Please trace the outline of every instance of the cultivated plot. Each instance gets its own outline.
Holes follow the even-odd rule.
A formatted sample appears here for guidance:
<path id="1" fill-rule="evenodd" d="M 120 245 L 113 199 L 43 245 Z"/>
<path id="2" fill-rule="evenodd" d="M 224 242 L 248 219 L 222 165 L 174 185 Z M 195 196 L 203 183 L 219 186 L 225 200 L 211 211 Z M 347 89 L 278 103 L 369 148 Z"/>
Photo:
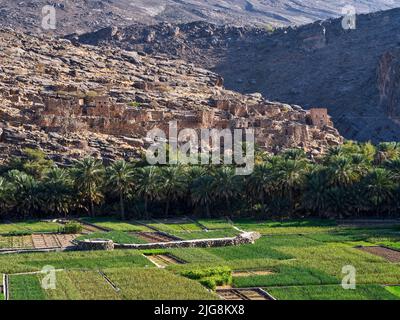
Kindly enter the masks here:
<path id="1" fill-rule="evenodd" d="M 117 250 L 113 251 L 40 253 L 0 256 L 0 273 L 10 274 L 10 299 L 84 299 L 83 294 L 88 299 L 252 299 L 268 300 L 272 297 L 278 299 L 386 299 L 400 299 L 400 263 L 390 258 L 398 255 L 400 232 L 398 226 L 341 226 L 332 221 L 327 221 L 253 222 L 249 220 L 241 220 L 237 222 L 240 229 L 251 230 L 253 226 L 265 235 L 255 243 L 232 247 L 208 248 L 179 248 L 159 250 Z M 215 220 L 209 219 L 198 221 L 183 219 L 152 221 L 137 224 L 140 230 L 131 230 L 130 222 L 120 222 L 103 218 L 101 222 L 120 230 L 103 231 L 83 236 L 95 238 L 107 237 L 119 242 L 135 243 L 171 240 L 176 238 L 189 239 L 207 235 L 211 238 L 235 235 L 237 231 L 223 219 Z M 15 275 L 22 272 L 39 272 L 44 265 L 51 265 L 58 269 L 57 275 L 61 286 L 51 293 L 41 289 L 40 284 L 42 274 Z M 351 264 L 357 271 L 357 290 L 344 290 L 340 284 L 343 278 L 342 267 Z M 16 238 L 0 237 L 0 244 L 6 241 L 17 246 L 30 240 L 25 236 Z M 191 275 L 202 275 L 187 278 Z M 385 254 L 390 251 L 390 256 Z"/>

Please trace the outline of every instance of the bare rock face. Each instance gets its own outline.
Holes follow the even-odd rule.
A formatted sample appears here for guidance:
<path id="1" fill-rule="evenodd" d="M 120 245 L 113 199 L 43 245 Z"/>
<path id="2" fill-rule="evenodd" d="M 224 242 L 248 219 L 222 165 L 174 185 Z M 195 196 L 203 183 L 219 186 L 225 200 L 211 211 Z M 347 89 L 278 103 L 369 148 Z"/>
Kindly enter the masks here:
<path id="1" fill-rule="evenodd" d="M 111 240 L 103 240 L 99 239 L 97 240 L 90 240 L 76 241 L 78 242 L 77 249 L 83 251 L 110 251 L 114 250 L 114 242 Z"/>
<path id="2" fill-rule="evenodd" d="M 302 106 L 307 109 L 317 106 L 322 106 L 327 108 L 341 134 L 347 138 L 362 141 L 400 141 L 400 126 L 398 120 L 398 109 L 396 105 L 398 68 L 398 52 L 400 45 L 400 8 L 386 11 L 356 16 L 356 30 L 345 30 L 342 26 L 342 19 L 331 19 L 302 26 L 270 30 L 259 27 L 243 27 L 223 26 L 202 22 L 196 22 L 176 25 L 170 24 L 158 24 L 151 26 L 136 24 L 118 30 L 118 37 L 103 39 L 86 34 L 77 37 L 76 41 L 87 44 L 119 46 L 124 49 L 178 57 L 219 74 L 224 78 L 224 87 L 246 94 L 258 92 L 268 99 Z M 145 36 L 150 30 L 153 35 L 151 43 L 144 42 Z M 172 33 L 178 27 L 179 33 Z"/>
<path id="3" fill-rule="evenodd" d="M 400 123 L 400 49 L 396 49 L 387 52 L 383 55 L 380 61 L 377 73 L 378 75 L 378 85 L 380 96 L 380 102 L 382 108 L 391 119 Z"/>
<path id="4" fill-rule="evenodd" d="M 166 0 L 106 0 L 99 1 L 77 0 L 26 0 L 22 1 L 0 0 L 0 24 L 29 32 L 45 32 L 40 27 L 43 6 L 52 5 L 56 8 L 57 18 L 56 28 L 53 32 L 60 34 L 64 34 L 76 32 L 85 32 L 111 26 L 125 26 L 130 24 L 134 21 L 149 24 L 163 21 L 183 23 L 198 21 L 208 21 L 218 24 L 247 25 L 264 25 L 268 24 L 277 25 L 303 24 L 318 20 L 339 16 L 344 5 L 343 1 L 329 0 L 322 1 L 308 0 L 297 1 L 293 0 L 226 0 L 222 2 L 218 0 L 182 0 L 178 1 Z M 387 9 L 395 7 L 399 4 L 392 0 L 369 0 L 367 5 L 364 0 L 354 0 L 350 3 L 355 6 L 358 12 L 368 12 Z"/>
<path id="5" fill-rule="evenodd" d="M 316 109 L 316 113 L 304 111 L 301 107 L 268 101 L 260 94 L 245 95 L 224 89 L 222 76 L 179 59 L 173 59 L 163 55 L 150 55 L 108 47 L 76 46 L 68 40 L 41 36 L 31 36 L 6 29 L 0 29 L 0 63 L 3 71 L 0 75 L 0 160 L 5 160 L 12 155 L 19 155 L 22 148 L 42 149 L 50 158 L 61 164 L 69 164 L 71 159 L 89 156 L 101 158 L 108 163 L 120 158 L 128 159 L 140 157 L 151 142 L 145 139 L 149 130 L 158 128 L 168 132 L 169 121 L 177 121 L 179 129 L 239 129 L 254 128 L 256 141 L 265 151 L 274 152 L 287 148 L 299 147 L 312 154 L 324 152 L 328 146 L 342 143 L 343 139 L 332 126 L 327 109 Z"/>

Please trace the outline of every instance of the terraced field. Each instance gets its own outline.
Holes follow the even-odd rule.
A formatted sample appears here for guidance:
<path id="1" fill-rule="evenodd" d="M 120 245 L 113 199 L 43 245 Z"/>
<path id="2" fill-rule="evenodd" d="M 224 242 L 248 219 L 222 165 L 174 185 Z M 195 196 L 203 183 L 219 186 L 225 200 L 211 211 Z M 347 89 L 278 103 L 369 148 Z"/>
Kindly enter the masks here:
<path id="1" fill-rule="evenodd" d="M 17 234 L 30 234 L 36 232 L 57 232 L 61 225 L 55 222 L 39 221 L 27 221 L 23 222 L 18 222 L 0 223 L 0 235 Z"/>
<path id="2" fill-rule="evenodd" d="M 91 219 L 89 223 L 110 230 L 82 236 L 93 238 L 109 238 L 123 242 L 140 243 L 144 239 L 137 236 L 138 232 L 162 233 L 184 239 L 211 238 L 234 236 L 239 232 L 235 227 L 246 231 L 257 230 L 264 235 L 256 243 L 233 247 L 207 248 L 180 248 L 142 251 L 136 250 L 126 250 L 82 252 L 58 252 L 0 255 L 0 273 L 9 274 L 9 299 L 164 299 L 228 299 L 233 298 L 270 300 L 264 292 L 279 300 L 330 299 L 381 300 L 400 299 L 400 263 L 387 258 L 397 255 L 400 244 L 400 230 L 398 226 L 385 224 L 356 226 L 340 225 L 333 221 L 312 220 L 280 222 L 242 220 L 234 221 L 234 225 L 225 220 L 195 220 L 185 219 L 133 222 L 122 222 L 111 219 Z M 41 281 L 45 275 L 40 272 L 45 265 L 56 268 L 57 286 L 55 290 L 46 290 L 41 287 Z M 344 275 L 342 268 L 349 265 L 354 266 L 356 273 L 356 290 L 345 290 L 341 285 Z M 390 256 L 382 256 L 369 249 L 383 246 Z M 24 239 L 13 236 L 8 241 L 19 244 Z M 224 276 L 211 272 L 219 268 L 225 270 Z M 187 276 L 191 274 L 200 274 L 203 276 Z M 225 290 L 218 290 L 219 284 Z M 226 277 L 226 269 L 231 275 Z M 213 288 L 212 283 L 217 284 L 217 288 Z M 32 224 L 32 228 L 40 228 Z"/>

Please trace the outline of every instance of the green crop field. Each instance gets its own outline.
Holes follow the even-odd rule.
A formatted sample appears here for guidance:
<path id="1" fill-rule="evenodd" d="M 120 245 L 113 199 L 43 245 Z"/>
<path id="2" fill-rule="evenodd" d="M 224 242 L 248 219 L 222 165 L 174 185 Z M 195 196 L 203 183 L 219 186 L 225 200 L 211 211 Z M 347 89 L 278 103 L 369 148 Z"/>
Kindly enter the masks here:
<path id="1" fill-rule="evenodd" d="M 107 229 L 111 231 L 134 232 L 147 232 L 152 231 L 152 230 L 141 224 L 139 224 L 134 221 L 128 222 L 124 222 L 116 219 L 110 218 L 94 218 L 87 217 L 80 219 L 82 222 L 86 222 L 94 225 L 99 227 Z"/>
<path id="2" fill-rule="evenodd" d="M 264 235 L 275 234 L 291 234 L 308 233 L 312 233 L 325 232 L 329 230 L 335 230 L 336 222 L 332 220 L 306 220 L 274 221 L 258 221 L 247 219 L 239 219 L 234 222 L 234 225 L 245 231 L 255 231 L 259 232 Z"/>
<path id="3" fill-rule="evenodd" d="M 326 300 L 337 299 L 366 300 L 383 300 L 400 299 L 400 262 L 389 262 L 386 258 L 360 250 L 358 246 L 383 246 L 396 249 L 400 247 L 400 231 L 398 227 L 380 226 L 347 227 L 338 225 L 333 221 L 312 220 L 275 222 L 265 221 L 237 220 L 234 225 L 247 231 L 258 230 L 264 235 L 254 243 L 234 247 L 202 248 L 180 248 L 142 251 L 136 250 L 95 251 L 87 252 L 61 252 L 0 255 L 0 273 L 9 274 L 10 299 L 99 299 L 103 300 L 150 299 L 218 299 L 217 294 L 206 288 L 207 278 L 195 280 L 187 278 L 183 275 L 222 267 L 233 272 L 229 282 L 235 288 L 261 287 L 279 300 Z M 143 222 L 163 231 L 185 239 L 214 238 L 233 236 L 239 234 L 227 221 L 207 219 L 198 223 L 188 220 L 177 221 L 154 220 Z M 140 243 L 141 239 L 136 237 L 130 227 L 131 223 L 101 219 L 91 222 L 116 230 L 81 236 L 85 238 L 105 238 L 124 243 Z M 41 287 L 42 274 L 17 274 L 31 272 L 38 272 L 49 265 L 56 269 L 57 285 L 56 290 L 46 290 Z M 184 264 L 167 263 L 166 269 L 158 269 L 144 254 L 172 255 Z M 349 265 L 355 268 L 356 289 L 344 290 L 341 285 L 344 276 L 342 268 Z M 9 241 L 21 246 L 21 238 L 1 237 L 0 244 Z M 147 227 L 139 224 L 142 231 Z M 205 226 L 209 231 L 205 231 L 201 226 Z"/>
<path id="4" fill-rule="evenodd" d="M 197 221 L 202 225 L 211 230 L 216 229 L 229 229 L 233 227 L 227 220 L 223 219 L 201 219 Z"/>
<path id="5" fill-rule="evenodd" d="M 39 271 L 45 266 L 50 265 L 58 269 L 91 269 L 95 270 L 105 268 L 141 267 L 153 267 L 154 265 L 147 259 L 143 256 L 141 252 L 133 250 L 117 250 L 112 252 L 101 251 L 81 252 L 63 252 L 41 253 L 19 254 L 6 255 L 0 256 L 0 273 L 13 274 L 17 273 Z"/>
<path id="6" fill-rule="evenodd" d="M 175 222 L 171 222 L 163 220 L 154 220 L 150 221 L 142 221 L 142 223 L 146 223 L 145 224 L 154 228 L 160 231 L 173 233 L 176 232 L 185 232 L 202 231 L 202 230 L 201 226 L 193 222 L 189 221 Z"/>
<path id="7" fill-rule="evenodd" d="M 400 286 L 388 286 L 384 288 L 392 294 L 399 298 L 400 298 Z"/>
<path id="8" fill-rule="evenodd" d="M 77 240 L 92 239 L 102 239 L 111 240 L 116 243 L 125 244 L 138 244 L 145 243 L 147 242 L 134 234 L 120 231 L 112 231 L 108 232 L 97 232 L 87 235 L 83 235 L 77 238 Z"/>
<path id="9" fill-rule="evenodd" d="M 269 288 L 267 289 L 275 298 L 280 299 L 302 300 L 306 299 L 309 300 L 396 300 L 396 297 L 388 292 L 383 286 L 373 285 L 363 285 L 359 286 L 354 290 L 344 290 L 340 285 L 328 285 L 326 286 L 312 286 Z"/>
<path id="10" fill-rule="evenodd" d="M 165 270 L 144 268 L 139 269 L 133 268 L 118 268 L 116 269 L 108 269 L 103 274 L 111 281 L 112 285 L 108 282 L 100 272 L 87 270 L 73 270 L 56 272 L 56 288 L 46 290 L 42 288 L 41 283 L 44 274 L 15 275 L 10 277 L 10 300 L 122 300 L 138 300 L 157 299 L 180 300 L 198 300 L 215 299 L 218 297 L 196 282 L 169 272 Z"/>
<path id="11" fill-rule="evenodd" d="M 13 248 L 33 248 L 33 244 L 32 239 L 30 235 L 26 235 L 22 236 L 0 236 L 0 249 Z"/>
<path id="12" fill-rule="evenodd" d="M 28 234 L 36 232 L 57 232 L 61 225 L 57 223 L 53 222 L 31 221 L 24 221 L 26 222 L 4 223 L 0 223 L 0 235 L 9 234 L 17 234 L 21 233 L 24 234 Z"/>
<path id="13" fill-rule="evenodd" d="M 185 240 L 202 239 L 223 238 L 229 237 L 233 237 L 237 236 L 240 232 L 233 229 L 220 229 L 216 230 L 203 231 L 181 232 L 168 232 L 171 234 L 177 237 Z"/>

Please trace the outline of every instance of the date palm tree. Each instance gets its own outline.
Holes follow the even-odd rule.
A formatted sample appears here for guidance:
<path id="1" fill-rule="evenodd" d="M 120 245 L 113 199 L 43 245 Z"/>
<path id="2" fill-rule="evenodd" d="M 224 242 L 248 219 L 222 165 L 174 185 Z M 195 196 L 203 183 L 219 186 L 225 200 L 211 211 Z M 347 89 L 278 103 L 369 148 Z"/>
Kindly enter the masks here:
<path id="1" fill-rule="evenodd" d="M 376 159 L 375 159 L 377 164 L 381 164 L 386 161 L 396 159 L 400 157 L 400 144 L 395 142 L 383 142 L 378 145 L 378 151 L 376 155 Z"/>
<path id="2" fill-rule="evenodd" d="M 64 169 L 54 168 L 48 171 L 43 181 L 44 191 L 46 195 L 45 200 L 47 210 L 53 213 L 67 217 L 70 211 L 73 206 L 73 183 L 68 171 Z"/>
<path id="3" fill-rule="evenodd" d="M 396 185 L 393 180 L 390 172 L 382 168 L 375 168 L 366 176 L 364 184 L 365 184 L 365 193 L 366 197 L 377 211 L 379 215 L 386 208 L 390 208 L 390 202 L 393 198 L 396 187 Z"/>
<path id="4" fill-rule="evenodd" d="M 3 214 L 5 214 L 7 210 L 10 203 L 10 198 L 12 194 L 12 190 L 10 184 L 5 178 L 1 177 L 0 178 L 0 215 Z"/>
<path id="5" fill-rule="evenodd" d="M 24 219 L 27 215 L 31 215 L 37 213 L 42 206 L 43 202 L 43 193 L 41 187 L 42 187 L 38 180 L 27 174 L 23 172 L 17 170 L 13 170 L 8 173 L 8 177 L 12 186 L 12 191 L 13 197 L 12 202 L 15 209 Z"/>
<path id="6" fill-rule="evenodd" d="M 261 163 L 263 164 L 256 165 L 253 172 L 246 180 L 246 190 L 250 203 L 260 202 L 262 208 L 262 212 L 265 212 L 266 203 L 267 197 L 271 192 L 272 179 L 271 178 L 271 169 L 269 165 L 265 163 Z"/>
<path id="7" fill-rule="evenodd" d="M 305 210 L 312 213 L 322 216 L 326 215 L 327 207 L 329 200 L 329 182 L 326 168 L 321 168 L 315 168 L 311 173 L 307 174 L 306 181 L 303 191 L 302 196 L 302 204 Z"/>
<path id="8" fill-rule="evenodd" d="M 279 159 L 279 160 L 275 162 L 272 168 L 273 172 L 272 177 L 275 182 L 277 192 L 281 194 L 281 196 L 286 196 L 290 203 L 292 214 L 295 209 L 297 204 L 297 197 L 305 182 L 306 174 L 308 171 L 308 167 L 307 162 L 303 159 L 298 160 L 286 159 Z"/>
<path id="9" fill-rule="evenodd" d="M 75 185 L 80 195 L 84 200 L 88 202 L 90 207 L 89 209 L 91 216 L 95 216 L 95 210 L 94 208 L 95 204 L 99 204 L 103 197 L 101 189 L 103 183 L 104 173 L 104 168 L 100 160 L 92 158 L 86 158 L 81 161 L 78 161 L 73 169 L 73 174 L 75 182 Z"/>
<path id="10" fill-rule="evenodd" d="M 384 163 L 384 167 L 392 173 L 392 178 L 398 183 L 400 183 L 400 158 L 392 160 L 389 160 Z"/>
<path id="11" fill-rule="evenodd" d="M 219 199 L 225 202 L 227 210 L 231 215 L 231 206 L 232 208 L 231 201 L 236 200 L 239 195 L 240 185 L 241 181 L 241 177 L 235 175 L 235 171 L 232 167 L 223 166 L 217 169 L 213 174 L 213 182 L 211 186 L 210 185 L 211 189 Z"/>
<path id="12" fill-rule="evenodd" d="M 145 213 L 147 220 L 149 217 L 148 206 L 148 202 L 154 200 L 158 198 L 159 190 L 159 167 L 151 166 L 144 167 L 135 169 L 134 176 L 135 185 L 134 188 L 137 196 L 144 199 Z"/>
<path id="13" fill-rule="evenodd" d="M 134 180 L 134 173 L 132 167 L 127 163 L 123 160 L 114 162 L 106 171 L 107 175 L 106 182 L 107 180 L 107 186 L 112 193 L 117 193 L 119 197 L 119 201 L 121 218 L 123 221 L 125 218 L 125 200 L 129 197 L 133 190 Z"/>
<path id="14" fill-rule="evenodd" d="M 186 177 L 183 168 L 180 166 L 169 166 L 167 167 L 161 167 L 159 174 L 159 195 L 158 193 L 159 199 L 165 201 L 165 216 L 168 217 L 171 202 L 176 201 L 183 196 L 188 187 Z"/>
<path id="15" fill-rule="evenodd" d="M 214 190 L 211 189 L 214 184 L 214 176 L 207 174 L 198 177 L 192 182 L 191 187 L 191 196 L 192 202 L 194 206 L 200 206 L 205 207 L 207 217 L 211 217 L 210 207 L 213 203 L 214 199 Z"/>
<path id="16" fill-rule="evenodd" d="M 356 171 L 352 162 L 348 157 L 344 156 L 335 156 L 330 158 L 327 164 L 329 170 L 330 182 L 332 186 L 337 187 L 346 187 L 351 186 L 355 182 L 359 180 L 360 176 L 359 172 Z"/>

